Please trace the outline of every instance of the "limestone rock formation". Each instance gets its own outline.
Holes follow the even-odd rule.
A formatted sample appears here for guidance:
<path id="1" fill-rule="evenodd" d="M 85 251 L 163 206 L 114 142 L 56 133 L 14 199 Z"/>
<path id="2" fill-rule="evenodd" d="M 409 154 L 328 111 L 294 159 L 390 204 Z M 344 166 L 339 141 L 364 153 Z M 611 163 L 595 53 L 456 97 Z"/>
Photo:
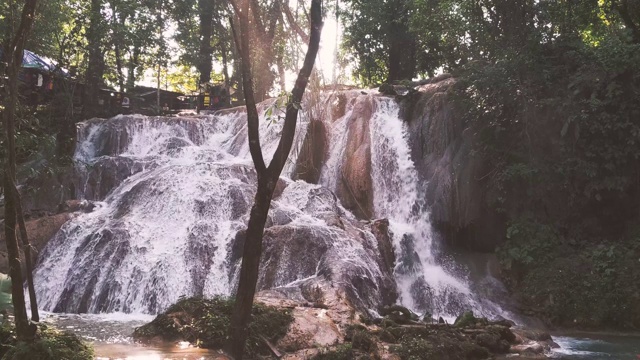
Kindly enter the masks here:
<path id="1" fill-rule="evenodd" d="M 348 139 L 345 152 L 346 156 L 343 161 L 340 177 L 336 194 L 341 200 L 342 204 L 360 218 L 369 219 L 373 217 L 373 195 L 371 175 L 371 142 L 369 124 L 374 108 L 373 100 L 369 97 L 359 96 L 353 107 L 353 115 L 348 126 Z"/>
<path id="2" fill-rule="evenodd" d="M 419 92 L 404 101 L 404 118 L 408 123 L 413 160 L 423 180 L 428 184 L 426 196 L 427 203 L 431 205 L 431 219 L 451 244 L 475 250 L 492 250 L 501 242 L 504 231 L 504 224 L 499 215 L 489 207 L 485 198 L 484 183 L 489 180 L 487 175 L 491 170 L 486 168 L 484 160 L 472 151 L 476 136 L 470 132 L 464 119 L 454 106 L 449 91 L 457 81 L 450 77 L 443 80 L 419 87 Z"/>

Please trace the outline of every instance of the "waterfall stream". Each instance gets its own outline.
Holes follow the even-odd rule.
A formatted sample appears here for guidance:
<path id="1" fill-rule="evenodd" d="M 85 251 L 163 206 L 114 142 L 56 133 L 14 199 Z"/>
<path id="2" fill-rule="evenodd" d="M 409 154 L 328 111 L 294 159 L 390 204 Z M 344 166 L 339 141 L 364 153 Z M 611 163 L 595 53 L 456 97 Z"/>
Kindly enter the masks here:
<path id="1" fill-rule="evenodd" d="M 256 187 L 256 177 L 248 150 L 246 116 L 242 111 L 230 111 L 223 114 L 167 118 L 138 116 L 120 116 L 107 120 L 90 120 L 79 125 L 76 154 L 77 190 L 81 197 L 96 202 L 93 212 L 78 215 L 64 226 L 41 253 L 35 276 L 40 307 L 48 311 L 74 313 L 158 313 L 182 296 L 199 295 L 232 295 L 237 274 L 239 246 Z M 433 249 L 434 236 L 429 219 L 429 207 L 424 202 L 424 187 L 411 160 L 405 125 L 399 115 L 399 106 L 393 99 L 353 91 L 341 94 L 346 103 L 343 113 L 336 116 L 334 96 L 328 96 L 312 104 L 307 102 L 299 119 L 294 149 L 282 176 L 282 192 L 275 197 L 268 222 L 259 289 L 287 289 L 292 296 L 305 296 L 308 287 L 335 284 L 358 304 L 374 312 L 397 289 L 397 301 L 419 313 L 450 318 L 469 308 L 488 316 L 500 315 L 500 308 L 475 296 L 463 276 L 441 264 Z M 381 243 L 368 221 L 359 220 L 343 203 L 338 191 L 347 168 L 349 142 L 353 141 L 352 124 L 363 119 L 367 127 L 363 141 L 370 157 L 370 173 L 356 172 L 360 177 L 370 177 L 373 217 L 388 218 L 396 267 L 387 275 L 381 259 Z M 327 153 L 317 185 L 295 180 L 296 164 L 311 120 L 323 121 L 328 133 Z M 283 123 L 263 115 L 260 126 L 262 146 L 266 162 L 270 159 L 278 143 Z M 262 114 L 275 105 L 273 101 L 262 105 Z M 370 117 L 357 106 L 367 103 Z"/>

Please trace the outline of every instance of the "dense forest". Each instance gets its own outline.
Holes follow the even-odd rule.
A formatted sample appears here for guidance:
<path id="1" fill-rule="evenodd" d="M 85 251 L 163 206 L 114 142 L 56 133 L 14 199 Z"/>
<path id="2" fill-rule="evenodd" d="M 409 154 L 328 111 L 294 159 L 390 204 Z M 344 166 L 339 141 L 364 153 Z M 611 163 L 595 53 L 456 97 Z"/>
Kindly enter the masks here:
<path id="1" fill-rule="evenodd" d="M 331 189 L 341 230 L 376 236 L 387 270 L 399 278 L 408 267 L 401 256 L 412 236 L 395 235 L 401 239 L 393 244 L 393 225 L 380 225 L 374 195 L 374 118 L 386 103 L 361 97 L 389 97 L 397 106 L 412 162 L 426 161 L 416 176 L 426 189 L 407 213 L 433 210 L 432 216 L 418 220 L 435 228 L 438 253 L 489 253 L 514 305 L 511 311 L 552 329 L 635 331 L 640 330 L 640 1 L 632 0 L 313 0 L 46 0 L 0 0 L 2 135 L 0 142 L 4 236 L 14 296 L 16 330 L 5 322 L 0 333 L 0 353 L 17 360 L 32 350 L 21 342 L 38 338 L 73 350 L 78 359 L 91 358 L 91 350 L 75 338 L 45 327 L 40 328 L 32 274 L 44 260 L 32 254 L 25 223 L 48 212 L 33 205 L 43 183 L 55 179 L 64 190 L 59 200 L 111 201 L 105 196 L 127 178 L 117 179 L 100 197 L 79 199 L 81 188 L 68 178 L 93 171 L 96 164 L 79 164 L 78 155 L 85 120 L 124 114 L 121 96 L 152 96 L 144 111 L 167 118 L 184 116 L 161 105 L 161 92 L 200 100 L 209 85 L 230 90 L 229 111 L 246 112 L 246 139 L 255 178 L 243 228 L 234 233 L 227 267 L 237 266 L 240 285 L 229 285 L 239 301 L 184 299 L 168 308 L 166 313 L 134 334 L 140 338 L 157 336 L 182 310 L 198 313 L 189 319 L 205 329 L 171 329 L 171 341 L 181 336 L 216 349 L 223 347 L 236 358 L 279 355 L 273 344 L 285 336 L 290 314 L 261 306 L 251 309 L 255 293 L 268 275 L 258 274 L 263 243 L 274 237 L 276 199 L 281 196 L 290 152 L 295 153 L 293 183 L 303 181 Z M 474 345 L 453 345 L 470 323 L 496 342 L 514 343 L 509 332 L 492 328 L 507 325 L 469 316 L 465 304 L 455 307 L 458 326 L 440 333 L 430 328 L 431 317 L 446 322 L 431 307 L 418 320 L 416 303 L 405 303 L 400 289 L 379 304 L 379 308 L 349 325 L 340 341 L 350 344 L 316 354 L 316 359 L 345 359 L 378 353 L 377 343 L 398 344 L 395 353 L 400 359 L 446 358 L 428 342 L 446 343 L 452 358 L 484 358 L 505 349 L 485 344 L 473 334 Z M 353 113 L 371 120 L 344 127 L 344 167 L 365 170 L 343 170 L 338 180 L 323 183 L 320 169 L 330 165 L 332 126 Z M 452 139 L 463 143 L 463 159 L 451 155 L 452 183 L 439 184 L 429 161 L 432 149 Z M 24 48 L 46 66 L 46 83 L 30 86 L 18 64 Z M 356 296 L 344 295 L 358 312 L 371 303 L 361 297 L 368 285 L 383 293 L 383 286 L 370 279 L 354 285 Z M 271 130 L 278 126 L 276 153 L 270 163 L 264 160 L 259 131 Z M 439 118 L 452 119 L 435 138 L 424 139 L 418 128 Z M 426 333 L 387 329 L 386 320 L 407 326 L 428 323 Z M 306 149 L 298 150 L 296 130 L 304 123 Z M 31 321 L 26 318 L 25 300 L 16 299 L 17 292 L 31 299 Z M 302 158 L 309 158 L 314 176 L 302 174 Z M 119 133 L 99 144 L 131 141 Z M 273 334 L 268 334 L 267 314 L 277 320 Z M 331 43 L 336 51 L 329 57 L 317 54 Z M 382 232 L 392 244 L 388 255 L 379 237 Z M 210 256 L 215 250 L 200 244 L 197 250 Z M 415 285 L 410 291 L 433 292 Z M 435 186 L 447 196 L 432 195 Z M 356 135 L 360 127 L 372 135 Z M 115 179 L 125 166 L 117 164 Z M 225 328 L 212 334 L 207 328 Z"/>

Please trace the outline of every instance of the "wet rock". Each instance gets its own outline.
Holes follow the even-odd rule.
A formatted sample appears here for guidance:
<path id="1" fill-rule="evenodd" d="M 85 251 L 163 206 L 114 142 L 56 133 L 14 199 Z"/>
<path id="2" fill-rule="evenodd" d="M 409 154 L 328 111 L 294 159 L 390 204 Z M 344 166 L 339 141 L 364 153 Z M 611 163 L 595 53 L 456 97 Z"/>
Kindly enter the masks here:
<path id="1" fill-rule="evenodd" d="M 395 255 L 392 240 L 392 235 L 389 229 L 389 223 L 388 219 L 374 220 L 371 225 L 371 229 L 373 233 L 376 238 L 381 257 L 382 262 L 385 270 L 392 273 L 395 266 Z"/>
<path id="2" fill-rule="evenodd" d="M 341 93 L 339 93 L 335 98 L 332 108 L 331 120 L 334 122 L 345 115 L 347 106 L 348 100 L 345 94 Z"/>
<path id="3" fill-rule="evenodd" d="M 404 117 L 408 124 L 408 131 L 411 148 L 411 155 L 420 176 L 427 185 L 426 202 L 431 206 L 431 218 L 434 224 L 451 245 L 482 251 L 491 251 L 502 242 L 505 226 L 501 216 L 488 206 L 484 182 L 490 180 L 485 176 L 492 170 L 487 168 L 487 162 L 480 156 L 472 151 L 477 140 L 468 129 L 465 119 L 454 106 L 448 90 L 457 82 L 454 78 L 444 76 L 434 80 L 430 83 L 419 88 L 420 92 L 404 102 Z"/>
<path id="4" fill-rule="evenodd" d="M 345 207 L 350 210 L 360 218 L 365 219 L 370 219 L 373 214 L 373 194 L 371 174 L 371 144 L 369 128 L 370 119 L 373 113 L 373 100 L 369 97 L 358 97 L 353 110 L 354 117 L 348 126 L 348 139 L 345 151 L 345 158 L 342 165 L 342 171 L 339 175 L 337 191 L 336 193 Z"/>
<path id="5" fill-rule="evenodd" d="M 119 185 L 126 179 L 132 175 L 144 170 L 147 165 L 152 166 L 154 165 L 126 157 L 106 157 L 100 159 L 86 168 L 87 170 L 86 175 L 80 177 L 86 180 L 78 185 L 82 196 L 87 199 L 96 201 L 103 200 L 113 189 Z"/>
<path id="6" fill-rule="evenodd" d="M 32 261 L 35 265 L 39 251 L 43 249 L 49 241 L 60 229 L 65 223 L 73 217 L 72 213 L 64 213 L 43 217 L 25 222 L 26 228 L 30 243 L 34 247 L 36 251 L 32 251 L 33 257 Z M 0 272 L 5 274 L 9 272 L 8 258 L 4 252 L 0 252 Z M 5 235 L 3 231 L 0 235 L 0 249 L 6 249 Z M 24 261 L 23 264 L 22 262 L 24 272 Z"/>
<path id="7" fill-rule="evenodd" d="M 337 324 L 326 314 L 327 310 L 323 309 L 305 308 L 296 308 L 293 312 L 294 320 L 289 329 L 288 334 L 278 342 L 277 347 L 282 350 L 288 352 L 295 352 L 304 349 L 314 348 L 333 345 L 342 341 L 342 335 L 338 329 Z"/>
<path id="8" fill-rule="evenodd" d="M 307 132 L 298 156 L 294 173 L 293 180 L 303 180 L 312 184 L 317 184 L 319 180 L 321 170 L 327 155 L 328 145 L 327 130 L 325 124 L 319 120 L 313 120 L 308 124 Z"/>
<path id="9" fill-rule="evenodd" d="M 544 346 L 538 343 L 533 342 L 528 344 L 523 344 L 511 346 L 510 351 L 512 353 L 516 353 L 522 355 L 540 355 L 544 354 L 545 350 Z"/>
<path id="10" fill-rule="evenodd" d="M 299 278 L 306 278 L 315 274 L 318 266 L 318 262 L 327 251 L 330 245 L 328 235 L 319 229 L 282 226 L 273 226 L 265 230 L 263 238 L 263 247 L 259 281 L 259 289 L 267 289 L 285 285 Z"/>
<path id="11" fill-rule="evenodd" d="M 94 210 L 96 205 L 94 202 L 85 200 L 68 200 L 58 205 L 57 212 L 60 213 L 83 212 L 90 212 Z"/>
<path id="12" fill-rule="evenodd" d="M 274 190 L 273 197 L 274 200 L 280 197 L 286 188 L 289 184 L 284 178 L 279 178 L 277 182 Z"/>

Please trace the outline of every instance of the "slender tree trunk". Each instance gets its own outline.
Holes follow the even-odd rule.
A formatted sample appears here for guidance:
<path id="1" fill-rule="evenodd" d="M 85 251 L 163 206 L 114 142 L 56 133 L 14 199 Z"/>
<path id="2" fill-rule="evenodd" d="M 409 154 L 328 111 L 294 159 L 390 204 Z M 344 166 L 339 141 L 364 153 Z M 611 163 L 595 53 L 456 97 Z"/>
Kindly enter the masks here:
<path id="1" fill-rule="evenodd" d="M 113 18 L 111 26 L 113 33 L 112 43 L 113 43 L 116 66 L 118 84 L 120 93 L 124 92 L 125 88 L 124 74 L 123 70 L 122 53 L 120 46 L 123 40 L 121 34 L 121 29 L 123 29 L 125 25 L 126 20 L 126 16 L 122 14 L 118 16 L 116 15 L 118 11 L 117 7 L 110 1 L 110 6 L 113 12 Z"/>
<path id="2" fill-rule="evenodd" d="M 119 90 L 120 92 L 124 92 L 125 88 L 124 75 L 123 70 L 122 59 L 121 55 L 120 46 L 116 43 L 118 43 L 117 40 L 114 46 L 115 57 L 116 63 L 116 67 L 118 79 Z"/>
<path id="3" fill-rule="evenodd" d="M 298 111 L 313 68 L 318 51 L 322 26 L 322 0 L 312 0 L 310 41 L 303 66 L 299 74 L 292 92 L 291 101 L 287 107 L 281 138 L 269 167 L 266 167 L 262 154 L 259 133 L 259 118 L 254 97 L 251 70 L 248 9 L 249 5 L 247 0 L 232 2 L 240 20 L 241 41 L 236 40 L 236 44 L 240 43 L 242 59 L 242 70 L 247 111 L 249 146 L 258 177 L 258 186 L 254 204 L 251 211 L 243 251 L 239 283 L 231 319 L 229 339 L 225 347 L 234 359 L 242 360 L 258 277 L 264 229 L 275 186 L 289 155 L 295 135 Z"/>
<path id="4" fill-rule="evenodd" d="M 241 46 L 239 38 L 241 36 L 238 32 L 237 25 L 239 21 L 235 21 L 233 17 L 229 17 L 229 22 L 234 45 L 232 49 L 233 63 L 234 61 L 233 72 L 231 76 L 232 83 L 237 85 L 237 94 L 238 103 L 243 104 L 245 103 L 244 96 L 244 84 L 242 79 L 241 58 Z"/>
<path id="5" fill-rule="evenodd" d="M 227 52 L 226 41 L 221 41 L 220 43 L 221 49 L 220 49 L 222 57 L 223 69 L 223 73 L 225 85 L 228 88 L 230 84 L 230 80 L 228 68 L 228 56 Z"/>
<path id="6" fill-rule="evenodd" d="M 16 205 L 17 217 L 23 249 L 25 257 L 25 265 L 27 282 L 30 304 L 32 321 L 36 322 L 40 321 L 36 295 L 33 277 L 33 260 L 31 250 L 32 250 L 27 231 L 22 207 L 21 198 L 17 188 L 14 188 L 14 200 Z"/>
<path id="7" fill-rule="evenodd" d="M 198 5 L 200 24 L 200 47 L 197 67 L 200 74 L 199 84 L 209 83 L 211 79 L 212 65 L 212 52 L 211 41 L 213 29 L 213 19 L 214 5 L 213 0 L 198 0 Z"/>
<path id="8" fill-rule="evenodd" d="M 99 91 L 102 80 L 104 66 L 103 65 L 104 61 L 101 48 L 102 34 L 102 16 L 101 12 L 102 4 L 101 0 L 91 0 L 90 11 L 90 22 L 87 31 L 87 36 L 89 55 L 87 72 L 85 82 L 85 89 L 83 99 L 83 117 L 91 117 L 96 115 L 98 110 Z"/>
<path id="9" fill-rule="evenodd" d="M 339 0 L 337 0 L 335 5 L 336 9 L 336 20 L 335 39 L 334 58 L 334 62 L 332 72 L 332 83 L 337 86 L 338 80 L 338 56 L 339 52 L 338 50 L 339 44 L 340 17 Z"/>
<path id="10" fill-rule="evenodd" d="M 35 333 L 29 325 L 26 310 L 24 295 L 20 255 L 16 233 L 16 228 L 18 216 L 18 199 L 14 190 L 16 186 L 16 162 L 15 123 L 16 109 L 18 102 L 18 72 L 21 67 L 25 43 L 32 27 L 35 15 L 37 0 L 27 0 L 23 7 L 20 25 L 14 34 L 13 38 L 4 49 L 5 59 L 7 66 L 5 70 L 8 80 L 6 88 L 6 99 L 4 113 L 4 119 L 6 142 L 6 151 L 7 157 L 5 161 L 4 176 L 5 202 L 5 219 L 4 228 L 9 266 L 9 272 L 12 282 L 12 304 L 13 302 L 16 328 L 16 333 L 19 339 L 32 339 Z"/>
<path id="11" fill-rule="evenodd" d="M 387 81 L 390 83 L 397 80 L 412 80 L 416 73 L 416 54 L 417 42 L 415 37 L 411 32 L 408 25 L 409 20 L 406 14 L 410 5 L 408 0 L 396 0 L 394 11 L 390 15 L 391 26 L 387 35 L 389 47 L 388 67 L 389 71 Z"/>
<path id="12" fill-rule="evenodd" d="M 157 109 L 159 116 L 161 113 L 161 109 L 162 111 L 161 104 L 161 67 L 160 63 L 158 63 L 157 68 Z"/>
<path id="13" fill-rule="evenodd" d="M 276 59 L 276 63 L 279 75 L 279 84 L 282 92 L 286 91 L 286 70 L 284 66 L 283 60 L 283 56 L 279 55 Z"/>
<path id="14" fill-rule="evenodd" d="M 133 51 L 128 65 L 128 70 L 127 83 L 126 87 L 128 91 L 132 91 L 135 86 L 136 70 L 138 66 L 139 57 L 140 55 L 140 50 L 138 45 L 134 45 Z"/>

